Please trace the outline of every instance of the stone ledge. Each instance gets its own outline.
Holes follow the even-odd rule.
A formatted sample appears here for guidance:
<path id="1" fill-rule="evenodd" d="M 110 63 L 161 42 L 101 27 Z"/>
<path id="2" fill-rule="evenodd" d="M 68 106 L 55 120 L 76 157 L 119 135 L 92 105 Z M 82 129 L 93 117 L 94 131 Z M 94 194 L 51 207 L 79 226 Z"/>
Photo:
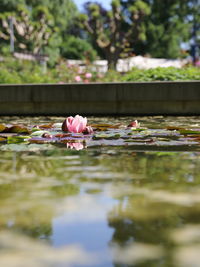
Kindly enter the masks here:
<path id="1" fill-rule="evenodd" d="M 183 115 L 200 114 L 200 81 L 189 81 L 187 82 L 154 82 L 132 83 L 101 83 L 79 84 L 48 84 L 4 85 L 0 85 L 0 115 L 63 115 L 72 114 L 109 115 L 129 115 L 134 114 L 143 115 L 150 114 Z"/>

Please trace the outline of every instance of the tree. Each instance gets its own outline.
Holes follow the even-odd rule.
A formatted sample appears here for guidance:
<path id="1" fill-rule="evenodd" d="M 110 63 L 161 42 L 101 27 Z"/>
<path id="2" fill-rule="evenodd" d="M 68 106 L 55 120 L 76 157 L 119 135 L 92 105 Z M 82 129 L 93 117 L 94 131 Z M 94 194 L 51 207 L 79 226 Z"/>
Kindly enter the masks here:
<path id="1" fill-rule="evenodd" d="M 42 47 L 49 44 L 48 42 L 53 32 L 53 27 L 52 29 L 53 24 L 51 16 L 46 9 L 41 6 L 37 7 L 34 11 L 32 15 L 32 20 L 31 15 L 28 9 L 23 6 L 17 6 L 16 12 L 6 12 L 0 15 L 0 26 L 1 24 L 0 38 L 6 40 L 10 40 L 10 20 L 12 20 L 14 31 L 14 37 L 15 45 L 18 51 L 29 51 L 35 53 L 41 52 Z"/>
<path id="2" fill-rule="evenodd" d="M 150 11 L 149 7 L 143 0 L 138 0 L 132 1 L 132 3 L 127 9 L 123 9 L 119 0 L 113 0 L 111 3 L 111 10 L 106 10 L 100 5 L 102 4 L 88 2 L 85 6 L 85 14 L 80 14 L 80 20 L 84 29 L 87 30 L 96 46 L 100 48 L 104 53 L 105 58 L 108 60 L 108 68 L 116 68 L 117 61 L 122 53 L 126 51 L 130 44 L 135 42 L 140 39 L 144 40 L 146 35 L 145 30 L 142 23 L 146 15 L 148 15 Z"/>
<path id="3" fill-rule="evenodd" d="M 90 62 L 95 60 L 96 56 L 96 52 L 90 43 L 89 44 L 86 40 L 73 36 L 67 36 L 66 40 L 65 38 L 61 49 L 61 53 L 64 58 L 71 59 L 79 59 L 83 60 L 86 59 Z"/>
<path id="4" fill-rule="evenodd" d="M 74 25 L 74 21 L 77 13 L 78 12 L 73 0 L 21 0 L 17 1 L 13 0 L 0 0 L 0 37 L 2 49 L 9 45 L 10 35 L 10 27 L 9 22 L 11 17 L 12 19 L 14 29 L 15 47 L 17 51 L 25 51 L 35 53 L 48 53 L 50 57 L 50 62 L 53 64 L 60 55 L 62 44 L 67 35 L 70 35 L 70 28 Z"/>
<path id="5" fill-rule="evenodd" d="M 78 11 L 76 6 L 73 1 L 74 0 L 25 0 L 26 6 L 33 10 L 37 8 L 38 6 L 42 6 L 49 10 L 48 11 L 53 17 L 55 26 L 59 28 L 60 34 L 63 35 L 68 31 L 68 28 L 74 24 L 75 17 L 77 16 Z"/>
<path id="6" fill-rule="evenodd" d="M 180 44 L 185 41 L 188 42 L 191 36 L 191 31 L 190 33 L 191 25 L 190 20 L 193 16 L 194 12 L 191 8 L 195 5 L 191 3 L 197 0 L 190 1 L 186 0 L 143 0 L 151 7 L 151 11 L 145 19 L 144 27 L 146 28 L 146 43 L 138 42 L 136 47 L 136 53 L 149 54 L 154 57 L 175 58 L 179 57 L 181 53 Z M 132 0 L 122 0 L 122 6 L 127 10 L 130 4 L 131 6 Z M 195 7 L 198 13 L 199 9 L 196 5 Z"/>

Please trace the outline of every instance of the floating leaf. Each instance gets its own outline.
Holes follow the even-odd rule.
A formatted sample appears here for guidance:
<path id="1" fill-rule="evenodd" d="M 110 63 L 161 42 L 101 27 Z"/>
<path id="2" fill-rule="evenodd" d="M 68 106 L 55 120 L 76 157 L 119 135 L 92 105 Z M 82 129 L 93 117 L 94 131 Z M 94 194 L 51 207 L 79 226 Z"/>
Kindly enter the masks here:
<path id="1" fill-rule="evenodd" d="M 58 134 L 57 134 L 54 136 L 60 138 L 67 137 L 71 136 L 71 133 L 60 133 Z"/>
<path id="2" fill-rule="evenodd" d="M 52 143 L 56 141 L 52 138 L 48 138 L 38 137 L 32 137 L 34 138 L 30 138 L 29 141 L 31 143 L 39 144 Z"/>
<path id="3" fill-rule="evenodd" d="M 39 128 L 42 129 L 51 129 L 53 125 L 53 123 L 48 123 L 50 124 L 39 125 Z"/>
<path id="4" fill-rule="evenodd" d="M 122 136 L 119 134 L 97 134 L 93 136 L 93 140 L 105 139 L 109 140 L 118 139 Z"/>
<path id="5" fill-rule="evenodd" d="M 181 127 L 171 126 L 167 126 L 166 129 L 171 131 L 178 130 L 176 131 L 183 130 L 185 129 Z"/>
<path id="6" fill-rule="evenodd" d="M 30 133 L 29 129 L 27 127 L 20 125 L 14 125 L 10 127 L 5 127 L 7 128 L 3 131 L 10 133 Z"/>
<path id="7" fill-rule="evenodd" d="M 51 126 L 54 128 L 61 129 L 62 127 L 62 123 L 55 123 Z"/>
<path id="8" fill-rule="evenodd" d="M 19 134 L 15 133 L 3 133 L 5 132 L 1 133 L 0 132 L 0 136 L 4 138 L 7 138 L 9 136 L 16 136 Z"/>
<path id="9" fill-rule="evenodd" d="M 96 130 L 101 131 L 105 131 L 109 129 L 119 129 L 120 125 L 120 124 L 115 125 L 107 124 L 92 124 L 91 127 Z"/>
<path id="10" fill-rule="evenodd" d="M 12 144 L 16 143 L 14 144 L 21 143 L 29 141 L 27 140 L 30 139 L 30 136 L 8 136 L 7 141 L 8 144 Z"/>
<path id="11" fill-rule="evenodd" d="M 0 136 L 0 142 L 4 142 L 7 141 L 7 138 L 3 137 Z"/>
<path id="12" fill-rule="evenodd" d="M 50 132 L 42 130 L 38 130 L 40 131 L 35 131 L 31 134 L 32 138 L 33 136 L 38 137 L 40 137 L 44 134 L 50 134 Z"/>
<path id="13" fill-rule="evenodd" d="M 200 130 L 192 130 L 186 129 L 182 129 L 178 131 L 182 134 L 188 135 L 186 134 L 200 134 Z"/>
<path id="14" fill-rule="evenodd" d="M 6 126 L 2 124 L 0 124 L 0 132 L 3 132 L 6 128 Z"/>
<path id="15" fill-rule="evenodd" d="M 132 128 L 131 130 L 135 132 L 139 132 L 147 130 L 147 128 Z"/>

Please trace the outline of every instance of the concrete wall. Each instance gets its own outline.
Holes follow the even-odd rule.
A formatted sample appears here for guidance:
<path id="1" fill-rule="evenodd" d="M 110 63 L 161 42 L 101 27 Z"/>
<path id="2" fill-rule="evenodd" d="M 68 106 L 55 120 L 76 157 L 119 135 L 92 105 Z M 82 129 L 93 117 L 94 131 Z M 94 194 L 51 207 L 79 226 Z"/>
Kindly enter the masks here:
<path id="1" fill-rule="evenodd" d="M 102 84 L 98 83 L 88 84 L 65 84 L 21 85 L 0 85 L 0 115 L 66 115 L 70 114 L 103 115 L 141 115 L 150 114 L 183 115 L 200 114 L 200 81 L 194 81 L 192 82 L 156 82 L 134 83 L 108 83 Z"/>

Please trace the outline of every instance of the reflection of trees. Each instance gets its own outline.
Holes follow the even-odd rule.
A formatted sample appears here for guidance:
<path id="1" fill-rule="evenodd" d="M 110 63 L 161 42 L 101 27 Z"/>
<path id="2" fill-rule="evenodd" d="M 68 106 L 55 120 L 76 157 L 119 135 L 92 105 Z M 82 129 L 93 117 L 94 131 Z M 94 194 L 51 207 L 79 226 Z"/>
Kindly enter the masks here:
<path id="1" fill-rule="evenodd" d="M 108 188 L 116 194 L 114 198 L 118 199 L 119 203 L 108 213 L 108 224 L 115 230 L 110 244 L 118 244 L 123 247 L 135 241 L 140 243 L 161 244 L 165 248 L 166 256 L 163 260 L 165 266 L 173 266 L 170 261 L 173 248 L 167 235 L 169 230 L 179 227 L 187 223 L 199 223 L 200 217 L 200 208 L 198 204 L 187 207 L 170 203 L 157 201 L 149 196 L 149 191 L 152 195 L 157 189 L 166 192 L 184 192 L 192 194 L 199 184 L 200 180 L 200 167 L 198 154 L 188 153 L 149 153 L 141 152 L 137 153 L 128 148 L 111 148 L 103 147 L 99 148 L 91 148 L 81 151 L 58 149 L 39 152 L 2 152 L 0 156 L 0 229 L 9 227 L 34 237 L 47 238 L 51 235 L 51 222 L 64 198 L 79 192 L 78 180 L 81 185 L 84 183 L 96 186 L 91 190 L 103 190 Z M 147 266 L 159 266 L 158 262 L 154 263 Z M 114 189 L 119 189 L 119 194 Z M 121 190 L 121 185 L 125 190 Z"/>
<path id="2" fill-rule="evenodd" d="M 156 188 L 166 188 L 174 190 L 182 190 L 187 188 L 191 186 L 198 185 L 200 181 L 200 158 L 198 153 L 166 152 L 141 152 L 135 153 L 130 149 L 120 153 L 120 148 L 118 153 L 107 155 L 105 152 L 104 157 L 101 157 L 98 164 L 101 164 L 115 172 L 121 173 L 124 181 L 131 179 L 133 184 L 135 183 L 153 188 L 156 186 Z"/>
<path id="3" fill-rule="evenodd" d="M 0 225 L 1 229 L 8 227 L 24 232 L 33 237 L 48 238 L 51 234 L 51 221 L 54 216 L 59 201 L 68 196 L 76 194 L 79 192 L 79 187 L 70 182 L 73 172 L 69 172 L 68 168 L 71 162 L 73 166 L 73 152 L 69 151 L 61 151 L 58 153 L 51 151 L 46 151 L 42 152 L 2 152 L 0 159 Z"/>
<path id="4" fill-rule="evenodd" d="M 118 205 L 114 207 L 108 215 L 108 220 L 109 226 L 113 228 L 114 232 L 110 244 L 111 247 L 117 245 L 121 247 L 125 247 L 135 242 L 140 243 L 152 244 L 164 247 L 165 255 L 160 261 L 145 262 L 136 264 L 133 266 L 176 266 L 172 259 L 173 255 L 173 250 L 175 249 L 175 245 L 172 241 L 169 235 L 170 231 L 171 230 L 183 227 L 183 225 L 199 223 L 200 219 L 200 208 L 198 204 L 191 207 L 178 206 L 170 204 L 164 203 L 152 202 L 147 196 L 135 195 L 128 197 L 125 197 L 120 200 Z M 128 266 L 127 264 L 122 266 Z"/>
<path id="5" fill-rule="evenodd" d="M 152 153 L 138 153 L 134 155 L 119 155 L 118 159 L 111 160 L 110 158 L 115 156 L 107 157 L 104 161 L 106 166 L 110 165 L 116 171 L 120 172 L 125 176 L 124 180 L 127 186 L 128 191 L 123 193 L 119 193 L 119 203 L 112 209 L 108 215 L 108 223 L 114 230 L 110 246 L 118 245 L 121 247 L 125 247 L 135 242 L 159 245 L 163 246 L 165 250 L 165 255 L 162 259 L 153 261 L 148 261 L 141 263 L 134 264 L 134 266 L 174 266 L 172 258 L 172 254 L 174 247 L 168 235 L 169 230 L 179 228 L 186 224 L 200 223 L 200 208 L 198 204 L 191 206 L 177 205 L 175 201 L 174 203 L 161 202 L 157 201 L 149 196 L 149 192 L 153 193 L 160 189 L 164 192 L 187 192 L 191 194 L 192 190 L 196 189 L 196 185 L 200 183 L 199 160 L 198 155 L 172 153 L 168 154 Z M 120 265 L 116 263 L 115 266 L 129 266 L 128 264 Z M 139 188 L 141 193 L 138 193 L 137 188 Z M 144 191 L 148 188 L 152 190 Z M 123 185 L 123 183 L 117 185 Z"/>

